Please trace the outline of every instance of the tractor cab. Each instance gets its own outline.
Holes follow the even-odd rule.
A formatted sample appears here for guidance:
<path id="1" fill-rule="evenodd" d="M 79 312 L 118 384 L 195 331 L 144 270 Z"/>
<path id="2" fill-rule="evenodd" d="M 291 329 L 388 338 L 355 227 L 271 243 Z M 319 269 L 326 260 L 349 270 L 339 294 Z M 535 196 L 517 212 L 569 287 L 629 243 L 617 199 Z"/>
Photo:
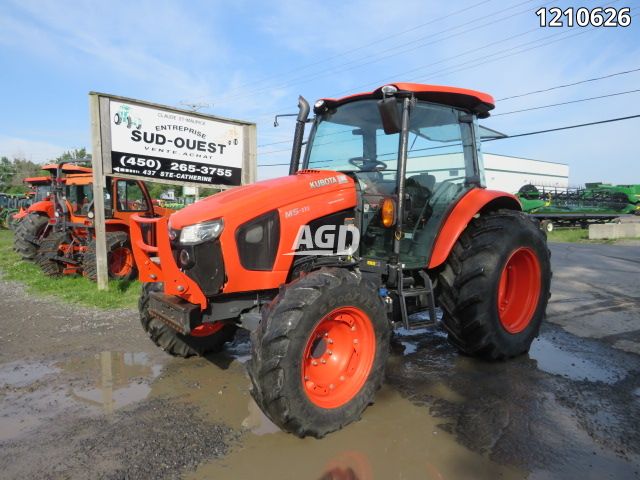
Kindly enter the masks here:
<path id="1" fill-rule="evenodd" d="M 24 179 L 23 183 L 32 189 L 29 193 L 34 203 L 47 200 L 51 194 L 52 187 L 51 186 L 51 177 L 47 176 L 40 176 L 36 177 L 29 177 Z"/>
<path id="2" fill-rule="evenodd" d="M 355 179 L 361 196 L 360 257 L 385 261 L 393 260 L 401 262 L 407 268 L 423 268 L 428 264 L 437 234 L 445 218 L 455 203 L 473 189 L 485 186 L 477 121 L 493 108 L 493 100 L 489 95 L 464 89 L 436 87 L 425 85 L 398 84 L 386 86 L 371 93 L 356 95 L 337 100 L 326 99 L 315 102 L 315 117 L 302 167 L 309 170 L 328 170 L 342 172 Z"/>

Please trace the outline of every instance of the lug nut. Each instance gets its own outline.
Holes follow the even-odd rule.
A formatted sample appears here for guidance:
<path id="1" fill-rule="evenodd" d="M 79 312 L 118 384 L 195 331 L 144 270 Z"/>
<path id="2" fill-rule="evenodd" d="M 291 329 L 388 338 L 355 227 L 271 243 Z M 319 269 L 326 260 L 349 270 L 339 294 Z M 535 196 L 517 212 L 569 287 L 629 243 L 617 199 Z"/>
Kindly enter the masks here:
<path id="1" fill-rule="evenodd" d="M 177 289 L 179 292 L 183 292 L 185 289 L 185 287 L 181 285 L 179 285 L 178 284 Z"/>
<path id="2" fill-rule="evenodd" d="M 353 342 L 353 344 L 358 344 L 359 343 L 358 339 L 354 339 Z"/>
<path id="3" fill-rule="evenodd" d="M 321 362 L 322 364 L 326 364 L 326 360 L 324 359 L 322 359 Z"/>
<path id="4" fill-rule="evenodd" d="M 331 390 L 335 389 L 335 385 L 334 384 L 330 384 L 329 387 L 330 391 Z"/>
<path id="5" fill-rule="evenodd" d="M 151 274 L 150 277 L 152 280 L 156 280 L 157 278 L 158 277 L 154 274 Z"/>
<path id="6" fill-rule="evenodd" d="M 330 355 L 332 355 L 332 351 L 331 350 L 327 350 L 327 354 Z"/>
<path id="7" fill-rule="evenodd" d="M 356 329 L 355 325 L 354 327 L 353 325 L 351 328 L 351 331 L 355 331 Z"/>
<path id="8" fill-rule="evenodd" d="M 340 381 L 344 381 L 345 380 L 345 376 L 343 375 L 342 374 L 339 378 Z"/>
<path id="9" fill-rule="evenodd" d="M 308 376 L 304 376 L 304 380 L 307 381 L 309 380 L 309 377 Z"/>
<path id="10" fill-rule="evenodd" d="M 324 337 L 328 337 L 328 332 L 325 332 L 324 335 Z"/>
<path id="11" fill-rule="evenodd" d="M 319 365 L 318 364 L 317 361 L 313 360 L 315 361 L 312 361 L 312 365 L 315 366 Z"/>
<path id="12" fill-rule="evenodd" d="M 334 343 L 332 339 L 329 338 L 328 341 L 329 344 L 333 344 Z"/>

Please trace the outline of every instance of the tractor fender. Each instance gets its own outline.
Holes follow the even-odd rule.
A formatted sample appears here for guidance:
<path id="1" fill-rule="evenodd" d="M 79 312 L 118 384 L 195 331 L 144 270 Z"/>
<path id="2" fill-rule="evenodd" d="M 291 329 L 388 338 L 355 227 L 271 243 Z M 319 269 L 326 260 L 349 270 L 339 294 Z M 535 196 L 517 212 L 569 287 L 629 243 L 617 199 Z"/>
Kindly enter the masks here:
<path id="1" fill-rule="evenodd" d="M 462 197 L 449 213 L 436 238 L 428 266 L 428 268 L 436 268 L 445 262 L 458 239 L 474 216 L 480 213 L 501 209 L 522 210 L 520 202 L 515 195 L 504 192 L 476 188 L 470 191 Z"/>
<path id="2" fill-rule="evenodd" d="M 52 201 L 48 200 L 43 200 L 38 202 L 34 203 L 26 210 L 27 214 L 30 213 L 42 213 L 50 218 L 54 218 L 54 206 Z"/>

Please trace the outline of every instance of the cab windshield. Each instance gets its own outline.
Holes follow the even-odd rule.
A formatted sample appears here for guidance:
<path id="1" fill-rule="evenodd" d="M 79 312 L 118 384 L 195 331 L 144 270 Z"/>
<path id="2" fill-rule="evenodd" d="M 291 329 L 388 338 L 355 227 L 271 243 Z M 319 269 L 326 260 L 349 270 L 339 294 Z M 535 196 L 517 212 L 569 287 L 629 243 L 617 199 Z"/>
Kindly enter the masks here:
<path id="1" fill-rule="evenodd" d="M 374 171 L 379 182 L 395 184 L 400 134 L 384 134 L 376 100 L 365 100 L 348 103 L 317 118 L 311 134 L 305 160 L 304 168 L 353 172 L 361 179 L 370 180 Z M 408 145 L 407 177 L 424 172 L 434 176 L 436 182 L 447 181 L 463 182 L 466 176 L 474 176 L 471 131 L 458 121 L 460 112 L 453 108 L 419 101 L 411 111 Z"/>

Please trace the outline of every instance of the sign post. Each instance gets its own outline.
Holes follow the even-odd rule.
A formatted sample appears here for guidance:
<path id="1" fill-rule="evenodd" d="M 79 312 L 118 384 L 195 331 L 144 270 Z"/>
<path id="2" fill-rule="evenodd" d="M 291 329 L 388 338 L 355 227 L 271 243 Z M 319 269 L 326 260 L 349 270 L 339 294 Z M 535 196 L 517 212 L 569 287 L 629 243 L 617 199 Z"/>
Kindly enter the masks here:
<path id="1" fill-rule="evenodd" d="M 106 227 L 104 201 L 105 176 L 103 170 L 103 156 L 104 152 L 109 150 L 108 145 L 103 145 L 102 124 L 100 104 L 101 98 L 92 94 L 90 97 L 90 103 L 92 138 L 93 193 L 94 207 L 94 223 L 96 242 L 96 264 L 97 282 L 98 290 L 108 290 L 108 277 L 106 247 Z"/>
<path id="2" fill-rule="evenodd" d="M 104 195 L 106 176 L 113 176 L 185 186 L 204 187 L 224 189 L 254 182 L 256 178 L 256 124 L 248 122 L 218 117 L 128 98 L 94 92 L 90 92 L 93 158 L 94 218 L 96 241 L 98 288 L 102 290 L 107 288 L 108 273 L 107 266 Z"/>

